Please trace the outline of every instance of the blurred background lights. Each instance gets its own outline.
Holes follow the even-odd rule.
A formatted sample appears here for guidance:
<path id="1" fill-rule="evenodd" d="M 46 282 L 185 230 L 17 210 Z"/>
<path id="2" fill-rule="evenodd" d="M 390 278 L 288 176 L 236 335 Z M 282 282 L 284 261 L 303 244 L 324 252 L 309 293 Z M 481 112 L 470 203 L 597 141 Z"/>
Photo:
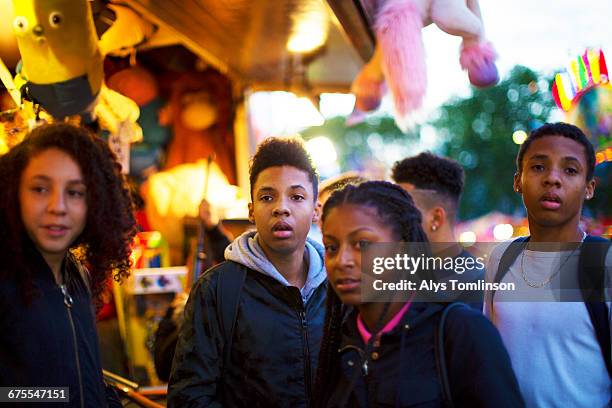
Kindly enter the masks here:
<path id="1" fill-rule="evenodd" d="M 462 233 L 461 233 L 459 237 L 459 242 L 465 247 L 473 245 L 476 241 L 477 238 L 475 233 L 472 231 L 466 231 Z"/>
<path id="2" fill-rule="evenodd" d="M 323 125 L 325 121 L 321 114 L 310 99 L 306 97 L 297 97 L 294 107 L 295 110 L 292 116 L 292 122 L 298 124 L 298 126 L 303 128 L 313 126 L 319 126 Z"/>
<path id="3" fill-rule="evenodd" d="M 306 142 L 306 147 L 321 177 L 327 178 L 340 172 L 338 161 L 337 162 L 338 157 L 336 149 L 332 141 L 327 136 L 318 136 L 310 139 Z"/>
<path id="4" fill-rule="evenodd" d="M 347 116 L 351 114 L 355 103 L 355 97 L 353 94 L 333 93 L 321 93 L 320 98 L 319 109 L 323 117 L 327 119 L 340 116 Z"/>
<path id="5" fill-rule="evenodd" d="M 329 138 L 325 136 L 319 136 L 311 139 L 306 142 L 307 149 L 313 160 L 317 166 L 327 165 L 331 163 L 335 163 L 337 159 L 337 153 L 335 147 Z"/>
<path id="6" fill-rule="evenodd" d="M 420 130 L 420 151 L 431 150 L 435 150 L 439 148 L 444 141 L 444 137 L 438 134 L 438 130 L 434 127 L 430 125 L 423 125 Z"/>
<path id="7" fill-rule="evenodd" d="M 293 134 L 312 126 L 320 126 L 324 124 L 324 119 L 321 114 L 310 99 L 304 96 L 300 98 L 291 92 L 279 91 L 272 92 L 256 92 L 250 95 L 249 100 L 249 107 L 250 115 L 254 128 L 261 130 L 266 136 L 277 136 Z"/>
<path id="8" fill-rule="evenodd" d="M 497 240 L 506 240 L 512 237 L 514 230 L 513 226 L 509 224 L 498 224 L 494 227 L 493 232 L 494 238 Z"/>
<path id="9" fill-rule="evenodd" d="M 512 138 L 515 144 L 520 145 L 524 143 L 528 136 L 526 132 L 522 130 L 518 130 L 513 133 Z"/>
<path id="10" fill-rule="evenodd" d="M 287 43 L 287 50 L 294 53 L 307 53 L 315 50 L 324 45 L 327 39 L 329 29 L 328 24 L 329 20 L 327 11 L 323 2 L 306 2 L 304 7 L 300 9 L 292 16 L 293 24 L 290 36 Z"/>

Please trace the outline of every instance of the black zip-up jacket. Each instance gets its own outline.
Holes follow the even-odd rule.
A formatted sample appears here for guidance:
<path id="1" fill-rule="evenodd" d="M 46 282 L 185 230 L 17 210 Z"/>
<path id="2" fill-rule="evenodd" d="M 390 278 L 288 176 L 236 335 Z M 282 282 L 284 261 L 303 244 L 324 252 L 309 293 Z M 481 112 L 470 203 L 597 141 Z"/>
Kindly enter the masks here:
<path id="1" fill-rule="evenodd" d="M 319 285 L 304 306 L 299 288 L 284 285 L 272 278 L 232 261 L 226 261 L 207 271 L 193 287 L 185 309 L 185 316 L 175 354 L 169 386 L 168 407 L 307 407 L 311 398 L 324 322 L 326 282 Z M 221 313 L 217 308 L 217 292 L 218 272 L 222 268 L 230 272 L 246 268 L 246 278 L 239 298 L 237 315 L 227 367 L 222 367 L 224 358 L 222 348 L 225 342 L 219 317 Z"/>
<path id="2" fill-rule="evenodd" d="M 391 332 L 382 334 L 378 345 L 372 350 L 366 376 L 363 367 L 365 346 L 356 324 L 356 310 L 347 316 L 343 325 L 343 336 L 340 350 L 341 356 L 341 374 L 327 403 L 327 407 L 338 407 L 349 390 L 349 383 L 358 369 L 354 387 L 350 393 L 348 407 L 404 407 L 443 408 L 443 395 L 435 359 L 434 332 L 437 328 L 443 305 L 436 303 L 414 303 Z M 451 310 L 445 323 L 445 355 L 452 398 L 455 407 L 477 408 L 481 407 L 502 408 L 516 408 L 524 405 L 508 354 L 496 329 L 480 312 L 468 307 L 462 307 Z"/>
<path id="3" fill-rule="evenodd" d="M 37 251 L 32 250 L 28 252 L 29 263 L 34 271 L 33 284 L 36 291 L 30 304 L 25 304 L 16 281 L 4 280 L 0 285 L 0 387 L 69 387 L 69 403 L 60 406 L 87 408 L 92 407 L 121 406 L 115 392 L 104 387 L 93 306 L 89 292 L 72 257 L 68 255 L 64 262 L 65 294 L 55 281 L 51 270 Z M 51 404 L 38 402 L 31 405 L 38 406 Z"/>

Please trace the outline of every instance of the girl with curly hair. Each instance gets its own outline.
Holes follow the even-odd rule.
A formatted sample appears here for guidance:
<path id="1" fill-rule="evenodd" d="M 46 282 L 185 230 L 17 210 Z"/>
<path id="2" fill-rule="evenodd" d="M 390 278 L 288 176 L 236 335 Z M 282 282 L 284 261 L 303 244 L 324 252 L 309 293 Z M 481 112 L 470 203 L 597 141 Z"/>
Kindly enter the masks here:
<path id="1" fill-rule="evenodd" d="M 382 181 L 370 181 L 355 185 L 348 185 L 332 194 L 323 208 L 323 238 L 325 246 L 325 265 L 329 281 L 324 329 L 317 370 L 315 407 L 450 407 L 524 407 L 508 355 L 495 328 L 482 314 L 466 306 L 449 308 L 445 325 L 439 325 L 440 318 L 448 306 L 440 303 L 409 301 L 373 302 L 362 302 L 361 250 L 369 243 L 389 243 L 394 242 L 427 243 L 427 238 L 421 226 L 421 216 L 409 194 L 397 185 Z M 436 353 L 435 339 L 441 339 L 443 353 Z M 440 327 L 444 327 L 442 337 L 436 335 Z M 420 249 L 427 253 L 427 244 Z"/>
<path id="2" fill-rule="evenodd" d="M 0 311 L 0 386 L 68 387 L 69 407 L 93 407 L 119 404 L 115 394 L 104 388 L 92 299 L 97 303 L 113 270 L 116 281 L 128 276 L 130 265 L 130 245 L 136 230 L 130 195 L 114 155 L 105 142 L 84 129 L 63 123 L 55 123 L 36 128 L 17 146 L 0 158 Z"/>

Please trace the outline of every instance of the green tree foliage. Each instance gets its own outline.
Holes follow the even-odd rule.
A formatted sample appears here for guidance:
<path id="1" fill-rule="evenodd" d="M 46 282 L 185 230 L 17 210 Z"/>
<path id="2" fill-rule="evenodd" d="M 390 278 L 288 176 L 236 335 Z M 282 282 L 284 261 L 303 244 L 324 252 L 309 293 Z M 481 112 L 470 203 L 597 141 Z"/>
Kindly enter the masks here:
<path id="1" fill-rule="evenodd" d="M 362 170 L 366 162 L 373 157 L 388 164 L 389 152 L 385 152 L 385 148 L 394 147 L 393 153 L 397 155 L 396 161 L 408 154 L 409 150 L 401 151 L 402 148 L 418 144 L 419 129 L 417 128 L 407 134 L 402 133 L 397 127 L 392 116 L 370 116 L 365 122 L 349 127 L 345 125 L 346 117 L 337 117 L 329 119 L 321 126 L 308 128 L 301 133 L 306 140 L 319 136 L 326 136 L 332 141 L 336 148 L 341 171 L 354 170 Z"/>
<path id="2" fill-rule="evenodd" d="M 431 123 L 437 130 L 438 135 L 446 141 L 442 148 L 441 153 L 460 162 L 464 167 L 466 174 L 466 183 L 459 215 L 461 219 L 470 219 L 495 211 L 507 213 L 521 212 L 523 207 L 519 196 L 513 192 L 513 176 L 515 172 L 515 159 L 519 146 L 513 142 L 512 134 L 518 130 L 529 131 L 545 122 L 554 104 L 550 95 L 549 82 L 526 67 L 517 66 L 510 73 L 508 77 L 495 87 L 484 89 L 474 89 L 471 97 L 451 100 L 440 107 L 438 115 Z"/>
<path id="3" fill-rule="evenodd" d="M 516 66 L 499 85 L 486 89 L 474 89 L 470 97 L 452 99 L 441 106 L 436 116 L 429 124 L 436 129 L 437 135 L 444 141 L 437 153 L 453 158 L 462 164 L 466 173 L 466 184 L 459 215 L 461 219 L 475 218 L 493 211 L 498 211 L 509 214 L 524 214 L 524 209 L 520 196 L 513 191 L 513 176 L 516 170 L 515 161 L 519 146 L 513 142 L 512 134 L 520 129 L 527 133 L 546 122 L 554 106 L 550 91 L 551 78 L 546 78 L 525 67 Z M 375 116 L 358 125 L 347 128 L 344 117 L 338 117 L 327 120 L 324 125 L 307 129 L 301 133 L 307 139 L 323 135 L 328 137 L 336 147 L 341 171 L 363 169 L 366 162 L 374 157 L 390 166 L 396 160 L 417 153 L 420 130 L 418 126 L 406 135 L 400 131 L 391 117 Z M 608 163 L 597 167 L 598 187 L 594 198 L 585 205 L 587 216 L 610 216 L 612 205 L 612 165 Z"/>

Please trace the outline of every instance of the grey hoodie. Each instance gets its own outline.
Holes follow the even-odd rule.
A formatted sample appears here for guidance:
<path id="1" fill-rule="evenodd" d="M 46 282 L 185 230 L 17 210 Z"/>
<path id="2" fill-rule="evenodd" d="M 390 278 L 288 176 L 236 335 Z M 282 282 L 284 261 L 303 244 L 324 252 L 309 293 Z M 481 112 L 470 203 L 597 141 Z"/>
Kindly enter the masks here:
<path id="1" fill-rule="evenodd" d="M 232 261 L 264 274 L 276 280 L 286 286 L 291 286 L 285 278 L 266 257 L 258 241 L 258 235 L 256 231 L 247 231 L 233 241 L 225 250 L 225 260 Z M 326 278 L 326 272 L 324 266 L 324 250 L 321 244 L 307 237 L 306 245 L 306 249 L 308 253 L 308 264 L 309 268 L 306 281 L 304 285 L 300 290 L 304 303 L 306 303 L 315 290 Z"/>

